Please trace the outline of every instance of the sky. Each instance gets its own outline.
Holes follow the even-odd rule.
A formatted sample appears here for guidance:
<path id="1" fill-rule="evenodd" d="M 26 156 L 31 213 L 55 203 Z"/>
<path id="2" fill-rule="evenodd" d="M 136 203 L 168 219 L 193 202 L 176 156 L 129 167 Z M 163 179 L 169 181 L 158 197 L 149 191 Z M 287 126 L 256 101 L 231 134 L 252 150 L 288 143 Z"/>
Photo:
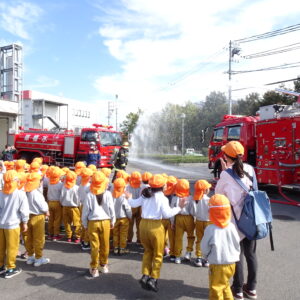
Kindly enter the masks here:
<path id="1" fill-rule="evenodd" d="M 135 112 L 140 108 L 145 111 L 154 111 L 169 103 L 183 104 L 187 101 L 199 102 L 204 101 L 206 96 L 213 91 L 228 92 L 228 46 L 231 41 L 282 28 L 300 23 L 300 6 L 297 0 L 276 1 L 272 0 L 237 0 L 215 1 L 185 0 L 36 0 L 29 1 L 15 0 L 0 0 L 0 46 L 15 43 L 23 45 L 23 90 L 34 90 L 94 104 L 96 109 L 103 112 L 103 120 L 107 119 L 108 101 L 118 102 L 118 118 L 121 122 L 129 112 Z M 300 61 L 300 50 L 254 59 L 244 59 L 246 55 L 280 47 L 300 42 L 300 30 L 296 32 L 254 42 L 233 45 L 241 50 L 240 55 L 235 57 L 231 70 L 252 70 Z M 300 74 L 300 67 L 290 69 L 234 75 L 231 82 L 233 90 L 248 87 L 252 88 L 233 92 L 232 98 L 236 100 L 252 92 L 262 93 L 276 86 L 264 87 L 266 83 L 295 78 Z"/>

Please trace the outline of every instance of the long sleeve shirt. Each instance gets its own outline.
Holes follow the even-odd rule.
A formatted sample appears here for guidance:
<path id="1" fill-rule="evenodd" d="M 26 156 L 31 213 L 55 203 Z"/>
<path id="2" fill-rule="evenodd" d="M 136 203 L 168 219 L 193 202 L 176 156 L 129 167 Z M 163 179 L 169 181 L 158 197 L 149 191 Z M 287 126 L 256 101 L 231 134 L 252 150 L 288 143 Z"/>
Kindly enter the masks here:
<path id="1" fill-rule="evenodd" d="M 158 192 L 153 194 L 153 196 L 149 198 L 145 198 L 142 196 L 137 199 L 129 199 L 128 202 L 131 207 L 137 207 L 141 206 L 142 208 L 142 218 L 145 219 L 154 219 L 152 220 L 168 219 L 174 216 L 180 212 L 180 207 L 178 207 L 170 208 L 168 199 L 164 196 L 163 192 Z"/>
<path id="2" fill-rule="evenodd" d="M 193 214 L 196 218 L 196 220 L 203 221 L 209 221 L 209 207 L 208 205 L 209 201 L 209 197 L 206 195 L 204 195 L 202 199 L 198 201 L 194 201 L 193 210 Z"/>
<path id="3" fill-rule="evenodd" d="M 23 191 L 17 189 L 11 194 L 5 194 L 2 192 L 0 192 L 0 229 L 14 229 L 19 227 L 21 222 L 23 223 L 27 223 L 29 216 L 29 210 L 28 201 L 26 195 Z"/>
<path id="4" fill-rule="evenodd" d="M 28 201 L 29 209 L 29 213 L 35 215 L 45 214 L 49 210 L 48 205 L 43 195 L 38 189 L 26 193 Z"/>
<path id="5" fill-rule="evenodd" d="M 69 189 L 64 186 L 62 188 L 60 199 L 61 205 L 67 207 L 79 207 L 80 204 L 78 194 L 78 187 L 79 186 L 75 185 L 73 187 Z"/>
<path id="6" fill-rule="evenodd" d="M 83 204 L 82 217 L 82 223 L 85 228 L 87 228 L 88 222 L 88 221 L 95 220 L 110 220 L 111 224 L 114 225 L 115 221 L 115 215 L 113 199 L 111 192 L 107 191 L 105 191 L 103 195 L 103 197 L 101 205 L 98 204 L 96 196 L 92 193 L 90 191 L 87 195 L 86 200 Z"/>
<path id="7" fill-rule="evenodd" d="M 85 185 L 80 185 L 78 189 L 78 194 L 80 205 L 84 205 L 83 204 L 86 199 L 88 192 L 89 194 L 90 188 L 90 183 L 89 183 Z"/>
<path id="8" fill-rule="evenodd" d="M 137 188 L 134 188 L 129 185 L 127 185 L 125 190 L 132 194 L 132 199 L 136 199 L 140 197 L 141 195 L 142 189 L 141 187 Z"/>
<path id="9" fill-rule="evenodd" d="M 186 206 L 181 209 L 180 208 L 179 214 L 182 215 L 189 215 L 193 216 L 194 207 L 193 206 L 195 205 L 194 200 L 190 197 L 188 197 L 188 201 L 186 205 Z M 179 207 L 179 203 L 180 197 L 176 196 L 173 196 L 171 203 L 171 208 L 178 207 Z M 171 223 L 174 224 L 175 220 L 174 218 L 171 218 Z"/>
<path id="10" fill-rule="evenodd" d="M 204 235 L 201 241 L 201 249 L 203 256 L 207 259 L 210 264 L 231 264 L 239 261 L 240 251 L 240 241 L 239 236 L 234 224 L 230 223 L 227 227 L 223 228 L 217 227 L 216 225 L 212 224 L 207 227 L 204 232 Z"/>
<path id="11" fill-rule="evenodd" d="M 123 218 L 127 218 L 131 219 L 132 217 L 132 212 L 131 207 L 128 202 L 124 195 L 124 194 L 118 198 L 114 198 L 114 206 L 116 217 L 116 219 Z"/>
<path id="12" fill-rule="evenodd" d="M 56 183 L 58 184 L 49 184 L 48 186 L 47 197 L 48 201 L 59 201 L 60 199 L 62 189 L 63 185 L 63 183 L 61 182 Z"/>

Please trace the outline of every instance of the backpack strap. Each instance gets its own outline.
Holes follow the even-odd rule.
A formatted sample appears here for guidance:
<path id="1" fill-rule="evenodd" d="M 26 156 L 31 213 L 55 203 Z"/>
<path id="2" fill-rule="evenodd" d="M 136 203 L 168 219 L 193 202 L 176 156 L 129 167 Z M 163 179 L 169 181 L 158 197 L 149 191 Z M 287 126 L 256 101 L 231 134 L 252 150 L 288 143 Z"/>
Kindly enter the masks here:
<path id="1" fill-rule="evenodd" d="M 227 168 L 225 171 L 243 188 L 247 193 L 249 192 L 249 188 L 244 184 L 240 178 L 231 168 Z M 252 178 L 252 186 L 253 190 L 257 191 L 258 189 L 257 181 L 255 173 L 255 171 Z M 250 179 L 250 175 L 246 172 L 245 171 L 245 175 Z"/>

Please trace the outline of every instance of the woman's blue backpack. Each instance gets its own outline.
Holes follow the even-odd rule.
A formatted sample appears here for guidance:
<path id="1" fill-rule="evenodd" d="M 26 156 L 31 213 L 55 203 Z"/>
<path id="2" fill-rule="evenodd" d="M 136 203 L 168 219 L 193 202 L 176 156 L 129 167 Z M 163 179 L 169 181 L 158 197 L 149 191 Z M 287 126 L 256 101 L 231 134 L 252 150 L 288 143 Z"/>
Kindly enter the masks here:
<path id="1" fill-rule="evenodd" d="M 271 208 L 270 201 L 266 192 L 258 190 L 256 175 L 254 173 L 253 180 L 253 190 L 251 189 L 249 190 L 245 184 L 241 180 L 239 176 L 229 167 L 226 171 L 245 191 L 247 193 L 245 198 L 243 207 L 241 215 L 238 220 L 232 207 L 232 211 L 238 228 L 249 240 L 256 240 L 264 238 L 270 233 L 271 249 L 274 250 L 272 235 L 272 213 Z"/>

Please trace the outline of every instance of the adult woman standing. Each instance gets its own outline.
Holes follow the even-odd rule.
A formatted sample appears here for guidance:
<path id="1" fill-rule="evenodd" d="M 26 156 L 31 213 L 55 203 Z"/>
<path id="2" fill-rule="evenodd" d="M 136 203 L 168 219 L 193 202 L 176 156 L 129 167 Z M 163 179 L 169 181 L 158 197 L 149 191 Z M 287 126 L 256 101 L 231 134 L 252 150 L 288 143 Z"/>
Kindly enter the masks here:
<path id="1" fill-rule="evenodd" d="M 170 208 L 168 199 L 163 195 L 163 188 L 166 183 L 166 178 L 158 174 L 152 177 L 149 181 L 150 189 L 147 189 L 148 193 L 143 192 L 144 195 L 136 199 L 129 199 L 128 201 L 131 207 L 142 207 L 142 219 L 140 223 L 140 234 L 141 242 L 144 248 L 144 253 L 143 257 L 142 270 L 143 275 L 140 281 L 142 288 L 156 292 L 158 291 L 157 280 L 160 276 L 160 269 L 162 264 L 165 242 L 165 231 L 161 219 L 168 219 L 179 213 L 181 209 L 185 206 L 186 202 L 185 198 L 180 199 L 178 207 Z M 126 197 L 130 198 L 129 192 Z"/>
<path id="2" fill-rule="evenodd" d="M 247 298 L 253 299 L 257 299 L 256 289 L 257 277 L 256 240 L 249 240 L 238 230 L 241 239 L 240 244 L 241 251 L 240 256 L 240 261 L 236 263 L 236 269 L 232 287 L 232 291 L 235 299 L 244 299 L 244 293 Z M 224 170 L 230 167 L 249 189 L 252 185 L 252 180 L 255 175 L 253 167 L 245 163 L 243 163 L 242 158 L 244 154 L 244 148 L 240 142 L 236 141 L 230 141 L 220 149 L 224 152 L 224 159 L 221 160 L 223 170 Z M 215 194 L 223 194 L 229 199 L 237 219 L 240 218 L 244 202 L 245 192 L 233 178 L 228 173 L 223 171 L 217 184 L 215 190 Z M 243 264 L 243 256 L 245 256 L 248 270 L 247 283 L 244 285 Z M 235 224 L 234 217 L 231 221 Z"/>

